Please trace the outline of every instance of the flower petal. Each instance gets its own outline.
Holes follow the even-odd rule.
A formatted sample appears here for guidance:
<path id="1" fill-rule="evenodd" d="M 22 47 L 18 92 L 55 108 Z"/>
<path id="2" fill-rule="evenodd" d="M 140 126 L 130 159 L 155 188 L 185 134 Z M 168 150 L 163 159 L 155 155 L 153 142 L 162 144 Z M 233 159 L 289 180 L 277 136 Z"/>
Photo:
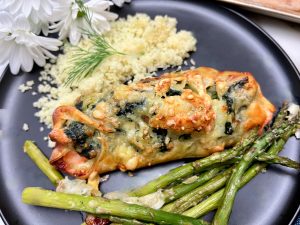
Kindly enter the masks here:
<path id="1" fill-rule="evenodd" d="M 32 2 L 31 4 L 29 0 L 29 2 L 25 1 L 23 1 L 22 10 L 22 11 L 26 17 L 30 17 L 29 16 L 32 10 Z"/>
<path id="2" fill-rule="evenodd" d="M 28 19 L 34 23 L 34 24 L 38 24 L 39 22 L 39 18 L 38 13 L 43 13 L 41 12 L 37 12 L 33 10 L 30 15 Z"/>
<path id="3" fill-rule="evenodd" d="M 119 7 L 122 7 L 124 3 L 124 0 L 112 0 L 113 3 Z"/>
<path id="4" fill-rule="evenodd" d="M 19 72 L 21 64 L 21 61 L 19 57 L 19 46 L 15 45 L 14 45 L 11 51 L 9 62 L 10 70 L 12 74 L 17 74 Z"/>
<path id="5" fill-rule="evenodd" d="M 15 30 L 30 31 L 30 25 L 28 21 L 24 15 L 20 14 L 19 17 L 18 15 L 14 21 L 13 25 L 13 29 Z"/>
<path id="6" fill-rule="evenodd" d="M 104 16 L 110 21 L 113 21 L 117 19 L 118 18 L 118 14 L 107 11 L 105 11 L 101 14 Z"/>
<path id="7" fill-rule="evenodd" d="M 6 61 L 2 63 L 0 63 L 0 77 L 3 75 L 7 67 L 9 62 L 7 61 L 9 60 Z"/>
<path id="8" fill-rule="evenodd" d="M 59 48 L 58 46 L 62 45 L 62 42 L 60 40 L 53 38 L 44 37 L 40 36 L 36 36 L 35 39 L 36 43 L 37 43 L 44 48 L 52 51 L 56 51 L 60 49 Z"/>
<path id="9" fill-rule="evenodd" d="M 33 59 L 29 52 L 28 51 L 26 47 L 22 47 L 24 48 L 20 48 L 20 57 L 22 61 L 21 64 L 21 69 L 26 72 L 30 72 L 32 70 L 33 66 Z"/>
<path id="10" fill-rule="evenodd" d="M 49 25 L 44 23 L 41 25 L 42 33 L 46 36 L 48 36 L 49 32 Z"/>
<path id="11" fill-rule="evenodd" d="M 41 1 L 39 0 L 33 0 L 31 4 L 32 4 L 32 8 L 37 11 L 38 11 L 41 5 Z M 46 1 L 43 1 L 42 7 L 44 5 Z"/>
<path id="12" fill-rule="evenodd" d="M 41 48 L 41 50 L 45 56 L 45 57 L 54 59 L 57 57 L 54 55 L 49 51 L 45 49 Z"/>
<path id="13" fill-rule="evenodd" d="M 9 13 L 5 11 L 1 11 L 0 14 L 0 27 L 2 28 L 6 27 L 4 28 L 9 28 L 10 31 L 13 24 L 13 19 L 11 15 L 10 13 L 9 15 Z"/>
<path id="14" fill-rule="evenodd" d="M 0 53 L 1 51 L 0 63 L 2 63 L 9 60 L 10 57 L 9 56 L 12 50 L 12 47 L 14 43 L 13 41 L 0 41 Z"/>
<path id="15" fill-rule="evenodd" d="M 102 11 L 109 9 L 110 6 L 114 4 L 110 1 L 104 0 L 101 1 L 97 0 L 91 0 L 87 2 L 84 5 L 90 9 L 90 10 L 95 11 L 101 12 Z"/>
<path id="16" fill-rule="evenodd" d="M 52 6 L 51 1 L 45 0 L 44 0 L 42 6 L 41 6 L 47 15 L 50 15 L 48 16 L 52 15 L 53 9 L 53 4 Z"/>
<path id="17" fill-rule="evenodd" d="M 69 37 L 70 41 L 71 44 L 74 45 L 78 44 L 79 40 L 80 40 L 81 34 L 79 31 L 79 28 L 75 25 L 77 25 L 75 21 L 71 26 L 70 29 Z"/>
<path id="18" fill-rule="evenodd" d="M 22 3 L 24 2 L 17 0 L 10 0 L 12 1 L 7 1 L 9 2 L 7 6 L 7 10 L 12 14 L 15 15 L 13 14 L 21 13 L 22 11 Z"/>
<path id="19" fill-rule="evenodd" d="M 43 66 L 44 66 L 46 62 L 45 59 L 44 55 L 37 49 L 39 48 L 31 48 L 29 49 L 28 49 L 31 54 L 33 57 L 33 59 L 36 63 L 37 64 L 42 67 Z"/>

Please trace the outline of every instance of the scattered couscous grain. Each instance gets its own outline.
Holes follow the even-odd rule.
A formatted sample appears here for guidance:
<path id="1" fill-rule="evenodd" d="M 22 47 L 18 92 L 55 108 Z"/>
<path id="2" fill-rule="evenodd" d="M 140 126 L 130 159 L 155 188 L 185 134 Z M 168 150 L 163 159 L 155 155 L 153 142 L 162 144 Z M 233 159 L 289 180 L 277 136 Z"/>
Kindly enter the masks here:
<path id="1" fill-rule="evenodd" d="M 190 58 L 190 62 L 194 67 L 196 64 L 193 58 L 191 60 Z"/>
<path id="2" fill-rule="evenodd" d="M 22 127 L 23 132 L 24 131 L 28 131 L 29 129 L 29 125 L 26 123 L 24 123 Z"/>

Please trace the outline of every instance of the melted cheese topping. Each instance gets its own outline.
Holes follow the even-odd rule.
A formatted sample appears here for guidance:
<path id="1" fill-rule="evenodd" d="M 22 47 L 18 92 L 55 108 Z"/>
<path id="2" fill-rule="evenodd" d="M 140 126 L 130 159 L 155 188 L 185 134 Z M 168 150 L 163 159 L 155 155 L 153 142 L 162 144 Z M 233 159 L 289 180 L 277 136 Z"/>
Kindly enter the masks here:
<path id="1" fill-rule="evenodd" d="M 103 173 L 118 169 L 123 171 L 130 170 L 178 159 L 196 157 L 203 157 L 235 144 L 251 129 L 257 127 L 261 128 L 271 120 L 275 108 L 262 94 L 258 84 L 250 73 L 229 72 L 220 72 L 211 68 L 202 67 L 198 69 L 163 75 L 156 78 L 150 78 L 128 85 L 121 85 L 116 89 L 106 93 L 89 96 L 82 96 L 79 101 L 83 107 L 79 109 L 68 106 L 59 107 L 54 114 L 54 128 L 50 135 L 51 139 L 57 143 L 51 157 L 51 162 L 62 170 L 75 176 L 85 178 L 93 171 Z M 84 132 L 77 134 L 80 130 L 84 130 Z M 96 141 L 98 147 L 93 147 Z M 89 153 L 89 157 L 86 157 L 85 153 Z M 70 128 L 74 125 L 76 129 Z"/>

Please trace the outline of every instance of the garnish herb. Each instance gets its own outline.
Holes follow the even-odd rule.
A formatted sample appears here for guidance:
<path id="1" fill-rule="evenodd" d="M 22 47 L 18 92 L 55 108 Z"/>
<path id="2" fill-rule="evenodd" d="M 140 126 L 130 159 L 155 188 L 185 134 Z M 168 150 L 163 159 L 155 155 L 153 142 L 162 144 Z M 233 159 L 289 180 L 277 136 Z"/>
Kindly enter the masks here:
<path id="1" fill-rule="evenodd" d="M 105 39 L 102 35 L 96 32 L 92 25 L 92 16 L 89 11 L 87 7 L 83 4 L 82 0 L 75 0 L 79 7 L 78 13 L 77 17 L 83 17 L 90 26 L 90 30 L 85 30 L 85 34 L 89 37 L 92 43 L 92 47 L 87 50 L 79 47 L 73 47 L 75 48 L 73 56 L 70 61 L 72 65 L 69 68 L 68 76 L 64 84 L 67 86 L 71 86 L 74 82 L 78 82 L 84 78 L 88 77 L 101 62 L 108 57 L 115 54 L 122 54 L 114 49 Z"/>

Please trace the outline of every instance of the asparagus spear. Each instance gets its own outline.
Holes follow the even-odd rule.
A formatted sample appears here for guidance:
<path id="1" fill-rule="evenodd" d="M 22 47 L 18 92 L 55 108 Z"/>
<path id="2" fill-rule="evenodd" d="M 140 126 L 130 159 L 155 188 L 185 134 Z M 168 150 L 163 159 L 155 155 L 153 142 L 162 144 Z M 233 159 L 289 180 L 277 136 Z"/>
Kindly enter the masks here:
<path id="1" fill-rule="evenodd" d="M 42 152 L 33 142 L 34 141 L 26 140 L 24 144 L 24 151 L 33 161 L 39 168 L 49 179 L 56 187 L 58 183 L 58 182 L 63 179 L 63 176 L 51 165 L 46 157 Z"/>
<path id="2" fill-rule="evenodd" d="M 224 188 L 213 194 L 205 200 L 200 203 L 196 206 L 184 212 L 183 215 L 184 215 L 196 218 L 200 217 L 204 215 L 213 210 L 217 209 L 221 199 L 224 193 Z M 284 133 L 280 139 L 274 142 L 268 151 L 268 154 L 273 155 L 277 155 L 283 148 L 288 138 L 294 134 L 296 130 L 296 126 L 294 126 L 290 129 L 285 134 Z M 267 164 L 265 163 L 256 163 L 251 167 L 249 168 L 245 174 L 244 174 L 240 184 L 239 185 L 239 189 L 243 187 L 245 185 L 258 174 L 264 169 L 266 168 Z"/>
<path id="3" fill-rule="evenodd" d="M 268 146 L 275 140 L 287 131 L 291 124 L 289 121 L 284 121 L 280 127 L 276 128 L 271 131 L 267 133 L 262 137 L 255 141 L 253 146 L 249 150 L 243 157 L 228 181 L 222 198 L 221 203 L 214 217 L 213 222 L 214 225 L 223 225 L 227 224 L 230 216 L 234 200 L 237 192 L 239 188 L 239 185 L 241 178 L 246 170 L 255 158 L 257 156 L 263 152 L 266 148 Z"/>
<path id="4" fill-rule="evenodd" d="M 217 163 L 221 163 L 231 159 L 239 155 L 242 151 L 246 149 L 254 142 L 257 137 L 257 133 L 256 129 L 253 129 L 248 136 L 241 141 L 234 147 L 232 149 L 221 152 L 215 153 L 209 156 L 195 161 L 196 162 L 189 163 L 171 170 L 167 173 L 161 176 L 134 190 L 128 193 L 128 195 L 133 196 L 143 196 L 149 194 L 167 186 L 169 184 L 177 180 L 199 172 L 204 169 L 208 168 L 212 165 Z"/>
<path id="5" fill-rule="evenodd" d="M 195 189 L 177 200 L 166 205 L 162 208 L 162 210 L 170 212 L 181 213 L 188 209 L 189 208 L 199 203 L 203 198 L 219 189 L 220 188 L 225 185 L 232 172 L 234 168 L 235 167 L 232 167 L 221 173 L 203 185 Z"/>
<path id="6" fill-rule="evenodd" d="M 256 157 L 257 162 L 258 161 L 265 162 L 269 164 L 280 164 L 280 165 L 296 169 L 300 169 L 300 164 L 297 162 L 286 157 L 279 156 L 275 155 L 266 154 L 262 154 Z"/>
<path id="7" fill-rule="evenodd" d="M 59 208 L 69 210 L 82 211 L 94 214 L 106 214 L 108 215 L 133 219 L 160 224 L 187 225 L 202 225 L 207 223 L 201 220 L 188 217 L 177 214 L 166 212 L 160 210 L 156 210 L 138 205 L 131 204 L 127 204 L 117 200 L 108 200 L 100 197 L 84 196 L 72 194 L 68 194 L 56 192 L 34 187 L 24 188 L 22 195 L 22 201 L 27 204 L 48 207 Z"/>
<path id="8" fill-rule="evenodd" d="M 217 209 L 219 205 L 225 190 L 225 188 L 223 188 L 218 191 L 214 193 L 209 197 L 200 203 L 196 206 L 192 208 L 191 208 L 183 213 L 181 214 L 188 216 L 196 218 L 200 217 L 204 215 L 213 210 Z M 249 168 L 243 176 L 239 185 L 239 189 L 243 187 L 244 186 L 265 168 L 268 165 L 265 163 L 257 163 L 255 164 Z"/>
<path id="9" fill-rule="evenodd" d="M 262 153 L 262 154 L 256 157 L 255 156 L 255 160 L 260 162 L 264 162 L 268 164 L 277 164 L 291 168 L 298 169 L 300 169 L 300 163 L 297 162 L 286 157 L 284 157 L 276 155 L 271 155 L 267 153 Z M 241 159 L 241 157 L 237 157 L 235 158 L 230 160 L 231 163 L 238 163 Z"/>
<path id="10" fill-rule="evenodd" d="M 275 120 L 272 126 L 273 128 L 280 127 L 281 123 L 285 120 L 288 115 L 289 114 L 288 109 L 289 106 L 287 102 L 283 102 L 283 103 L 279 111 L 275 117 Z"/>
<path id="11" fill-rule="evenodd" d="M 194 181 L 190 183 L 182 183 L 168 189 L 163 190 L 162 192 L 165 204 L 171 201 L 173 201 L 183 196 L 201 185 L 208 181 L 214 177 L 225 168 L 223 167 L 217 167 L 198 175 L 200 176 L 196 177 Z"/>

